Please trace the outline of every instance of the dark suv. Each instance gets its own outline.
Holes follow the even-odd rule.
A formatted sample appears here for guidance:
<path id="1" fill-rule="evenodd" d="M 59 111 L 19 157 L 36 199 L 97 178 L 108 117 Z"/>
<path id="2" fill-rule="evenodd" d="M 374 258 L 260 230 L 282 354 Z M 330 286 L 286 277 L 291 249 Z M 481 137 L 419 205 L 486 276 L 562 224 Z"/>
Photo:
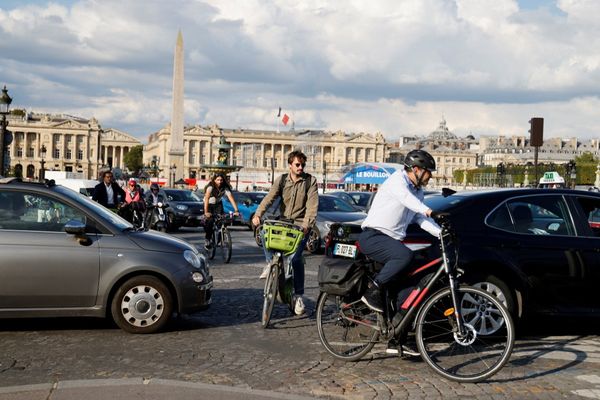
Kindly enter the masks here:
<path id="1" fill-rule="evenodd" d="M 176 230 L 182 226 L 195 227 L 199 226 L 203 223 L 204 205 L 203 200 L 201 199 L 194 193 L 189 190 L 181 189 L 163 189 L 164 197 L 169 207 L 166 209 L 169 220 L 169 228 L 172 230 Z"/>
<path id="2" fill-rule="evenodd" d="M 207 308 L 211 302 L 212 279 L 205 258 L 194 246 L 179 238 L 153 231 L 136 230 L 129 222 L 83 195 L 59 185 L 22 182 L 16 178 L 0 179 L 0 294 L 0 318 L 111 316 L 120 328 L 132 333 L 152 333 L 163 327 L 174 313 L 192 313 Z"/>

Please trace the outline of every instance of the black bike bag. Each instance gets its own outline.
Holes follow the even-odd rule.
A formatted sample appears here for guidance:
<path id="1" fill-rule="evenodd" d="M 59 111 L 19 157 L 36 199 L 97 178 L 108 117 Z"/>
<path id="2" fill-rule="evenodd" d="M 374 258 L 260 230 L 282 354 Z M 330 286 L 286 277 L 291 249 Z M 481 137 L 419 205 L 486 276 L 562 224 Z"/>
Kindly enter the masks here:
<path id="1" fill-rule="evenodd" d="M 321 291 L 330 294 L 342 296 L 346 296 L 352 292 L 358 294 L 362 291 L 361 287 L 363 282 L 363 277 L 365 273 L 364 260 L 352 260 L 339 258 L 323 257 L 322 261 L 319 267 L 318 275 L 319 287 Z"/>

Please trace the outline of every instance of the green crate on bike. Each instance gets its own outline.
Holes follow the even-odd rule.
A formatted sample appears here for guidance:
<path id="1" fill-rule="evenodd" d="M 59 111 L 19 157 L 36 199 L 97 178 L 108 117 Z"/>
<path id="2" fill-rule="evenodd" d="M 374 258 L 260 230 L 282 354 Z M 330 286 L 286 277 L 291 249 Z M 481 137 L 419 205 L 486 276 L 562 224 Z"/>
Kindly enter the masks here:
<path id="1" fill-rule="evenodd" d="M 303 232 L 294 228 L 280 225 L 264 225 L 263 227 L 265 235 L 265 245 L 267 249 L 281 251 L 285 254 L 293 252 L 297 248 L 303 237 Z"/>

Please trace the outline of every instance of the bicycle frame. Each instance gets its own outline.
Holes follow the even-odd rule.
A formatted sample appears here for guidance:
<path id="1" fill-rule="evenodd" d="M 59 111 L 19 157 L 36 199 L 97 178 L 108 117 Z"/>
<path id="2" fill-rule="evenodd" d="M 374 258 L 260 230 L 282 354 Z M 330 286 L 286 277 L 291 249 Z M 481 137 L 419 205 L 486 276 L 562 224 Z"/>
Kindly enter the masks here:
<path id="1" fill-rule="evenodd" d="M 414 329 L 416 320 L 421 307 L 430 296 L 435 293 L 433 289 L 443 278 L 447 276 L 449 281 L 448 286 L 451 290 L 454 308 L 453 312 L 456 318 L 458 331 L 461 335 L 465 333 L 464 324 L 460 317 L 456 291 L 458 287 L 458 281 L 455 268 L 451 267 L 449 260 L 446 241 L 451 234 L 448 232 L 443 232 L 440 242 L 441 250 L 441 256 L 421 266 L 410 272 L 407 276 L 412 277 L 439 264 L 439 266 L 432 276 L 421 289 L 416 287 L 405 300 L 399 308 L 406 311 L 399 321 L 394 321 L 394 317 L 401 311 L 397 310 L 393 314 L 390 309 L 390 302 L 386 295 L 384 318 L 384 322 L 380 322 L 375 326 L 369 323 L 345 316 L 343 317 L 350 321 L 370 327 L 379 331 L 386 336 L 387 339 L 396 336 L 410 328 Z M 362 301 L 360 299 L 348 305 L 349 308 L 354 304 Z"/>

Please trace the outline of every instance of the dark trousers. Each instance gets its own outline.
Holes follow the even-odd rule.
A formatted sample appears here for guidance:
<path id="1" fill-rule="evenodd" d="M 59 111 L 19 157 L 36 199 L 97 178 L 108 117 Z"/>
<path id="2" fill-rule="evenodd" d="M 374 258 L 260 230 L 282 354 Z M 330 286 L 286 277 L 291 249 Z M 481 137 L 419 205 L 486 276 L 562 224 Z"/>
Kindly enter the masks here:
<path id="1" fill-rule="evenodd" d="M 378 230 L 367 228 L 361 234 L 359 238 L 359 243 L 361 252 L 370 258 L 385 265 L 381 271 L 376 275 L 375 280 L 379 285 L 386 285 L 395 279 L 410 263 L 413 257 L 413 252 L 400 241 L 392 238 Z"/>

